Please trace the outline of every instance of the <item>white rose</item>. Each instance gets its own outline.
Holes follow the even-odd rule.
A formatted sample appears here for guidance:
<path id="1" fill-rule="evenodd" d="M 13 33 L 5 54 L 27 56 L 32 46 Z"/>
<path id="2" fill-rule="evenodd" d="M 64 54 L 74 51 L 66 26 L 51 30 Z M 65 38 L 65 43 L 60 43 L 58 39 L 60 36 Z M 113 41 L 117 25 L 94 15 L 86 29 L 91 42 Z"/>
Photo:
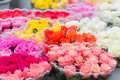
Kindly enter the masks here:
<path id="1" fill-rule="evenodd" d="M 80 22 L 78 21 L 69 21 L 71 22 L 67 22 L 65 25 L 68 27 L 73 26 L 73 25 L 79 27 L 80 27 Z"/>

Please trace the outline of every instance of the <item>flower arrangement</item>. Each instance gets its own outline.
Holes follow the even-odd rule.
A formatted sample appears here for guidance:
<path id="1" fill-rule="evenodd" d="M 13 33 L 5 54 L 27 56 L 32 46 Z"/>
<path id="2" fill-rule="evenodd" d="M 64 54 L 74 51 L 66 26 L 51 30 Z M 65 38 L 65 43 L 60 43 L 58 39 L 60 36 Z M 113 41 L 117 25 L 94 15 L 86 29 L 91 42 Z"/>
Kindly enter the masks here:
<path id="1" fill-rule="evenodd" d="M 14 53 L 19 53 L 23 54 L 21 53 L 25 54 L 24 53 L 35 56 L 36 57 L 42 56 L 44 53 L 44 48 L 42 44 L 36 44 L 36 41 L 31 39 L 32 40 L 25 41 L 27 40 L 20 39 L 13 36 L 5 36 L 7 37 L 0 38 L 0 56 L 8 56 Z"/>
<path id="2" fill-rule="evenodd" d="M 1 72 L 0 76 L 2 80 L 17 80 L 15 79 L 20 80 L 22 80 L 30 78 L 32 78 L 36 79 L 41 77 L 47 72 L 51 69 L 51 66 L 48 62 L 46 57 L 44 56 L 40 58 L 35 58 L 34 56 L 26 54 L 26 53 L 21 54 L 17 53 L 19 54 L 12 54 L 9 56 L 1 56 L 0 59 L 0 74 Z"/>
<path id="3" fill-rule="evenodd" d="M 81 20 L 79 19 L 86 17 L 92 18 L 94 15 L 95 10 L 95 6 L 93 4 L 85 2 L 78 2 L 70 4 L 65 8 L 69 11 L 70 11 L 71 15 L 74 15 L 75 19 Z"/>
<path id="4" fill-rule="evenodd" d="M 78 1 L 76 0 L 45 0 L 47 1 L 41 0 L 31 0 L 31 4 L 32 2 L 34 4 L 34 8 L 41 9 L 41 10 L 50 9 L 58 9 L 62 7 L 65 7 L 67 4 Z"/>
<path id="5" fill-rule="evenodd" d="M 94 45 L 86 43 L 72 43 L 74 44 L 68 43 L 63 43 L 61 46 L 53 45 L 50 49 L 46 55 L 48 58 L 50 62 L 52 62 L 53 65 L 59 70 L 64 72 L 67 77 L 71 77 L 76 75 L 80 75 L 85 78 L 89 78 L 90 76 L 94 76 L 94 78 L 98 78 L 99 75 L 104 77 L 110 74 L 115 68 L 117 63 L 111 54 Z"/>
<path id="6" fill-rule="evenodd" d="M 89 33 L 78 34 L 77 31 L 77 27 L 76 26 L 72 26 L 69 28 L 68 28 L 65 26 L 61 26 L 61 28 L 57 31 L 53 31 L 56 29 L 50 30 L 45 30 L 44 33 L 45 38 L 44 42 L 47 44 L 57 44 L 66 43 L 81 42 L 81 43 L 84 42 L 95 43 L 96 42 L 96 38 L 94 37 L 95 36 Z"/>

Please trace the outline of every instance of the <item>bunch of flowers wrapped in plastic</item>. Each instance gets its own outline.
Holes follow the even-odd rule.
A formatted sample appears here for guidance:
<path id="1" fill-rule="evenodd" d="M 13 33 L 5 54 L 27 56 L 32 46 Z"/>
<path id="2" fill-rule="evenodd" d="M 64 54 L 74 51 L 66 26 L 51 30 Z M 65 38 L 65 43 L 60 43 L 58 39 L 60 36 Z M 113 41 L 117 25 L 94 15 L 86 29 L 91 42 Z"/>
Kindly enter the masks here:
<path id="1" fill-rule="evenodd" d="M 0 38 L 0 56 L 6 56 L 7 55 L 8 56 L 14 53 L 23 53 L 24 55 L 24 53 L 38 57 L 42 55 L 43 53 L 44 55 L 44 48 L 42 44 L 36 44 L 36 41 L 31 39 L 32 40 L 25 41 L 27 40 L 20 39 L 13 36 L 5 36 L 7 37 Z"/>
<path id="2" fill-rule="evenodd" d="M 101 18 L 97 17 L 95 17 L 91 19 L 87 18 L 84 18 L 79 21 L 72 20 L 72 21 L 67 22 L 64 24 L 68 27 L 73 26 L 71 25 L 77 26 L 78 32 L 81 33 L 85 32 L 89 33 L 87 32 L 94 34 L 98 33 L 97 32 L 105 30 L 107 26 L 107 25 L 108 24 L 103 21 L 99 19 Z"/>
<path id="3" fill-rule="evenodd" d="M 57 44 L 66 43 L 81 42 L 81 43 L 84 42 L 95 43 L 96 41 L 96 40 L 95 36 L 89 33 L 85 33 L 79 34 L 77 32 L 77 27 L 76 26 L 72 26 L 69 28 L 66 27 L 66 26 L 62 26 L 58 28 L 53 29 L 55 28 L 52 29 L 54 30 L 45 30 L 44 33 L 45 38 L 44 42 L 47 44 Z"/>
<path id="4" fill-rule="evenodd" d="M 64 7 L 68 4 L 74 2 L 78 1 L 76 0 L 45 0 L 47 1 L 41 0 L 31 0 L 31 1 L 34 5 L 35 8 L 42 9 L 42 10 L 49 9 L 58 9 Z"/>
<path id="5" fill-rule="evenodd" d="M 12 54 L 9 56 L 0 56 L 0 74 L 1 72 L 0 77 L 0 79 L 3 80 L 23 80 L 31 78 L 36 79 L 41 77 L 45 75 L 44 74 L 48 72 L 51 68 L 51 66 L 48 62 L 47 58 L 44 56 L 40 58 L 36 58 L 35 56 L 29 55 L 25 53 L 20 53 L 16 54 Z"/>
<path id="6" fill-rule="evenodd" d="M 27 38 L 27 40 L 33 38 L 31 39 L 35 39 L 37 42 L 41 42 L 44 38 L 44 36 L 43 31 L 50 28 L 51 29 L 57 28 L 56 29 L 58 28 L 59 30 L 60 24 L 58 23 L 53 23 L 49 20 L 42 18 L 43 19 L 35 20 L 35 19 L 28 21 L 27 25 L 29 26 L 24 30 L 23 29 L 21 30 L 17 30 L 19 31 L 15 32 L 15 35 L 18 37 L 26 40 Z"/>
<path id="7" fill-rule="evenodd" d="M 59 10 L 61 11 L 57 10 L 59 11 L 55 10 L 57 11 L 53 10 L 47 10 L 43 12 L 37 11 L 34 12 L 35 17 L 40 17 L 53 19 L 66 18 L 70 16 L 70 13 L 64 10 Z"/>
<path id="8" fill-rule="evenodd" d="M 107 22 L 108 24 L 108 26 L 114 25 L 115 26 L 119 26 L 120 28 L 120 22 L 119 24 L 120 20 L 120 7 L 119 9 L 120 5 L 120 1 L 112 0 L 111 3 L 103 3 L 100 5 L 99 6 L 98 11 L 100 12 L 96 12 L 96 15 L 102 19 L 102 20 Z M 113 8 L 113 6 L 114 6 L 114 7 Z"/>
<path id="9" fill-rule="evenodd" d="M 27 18 L 23 17 L 18 17 L 14 18 L 3 20 L 4 19 L 0 20 L 0 32 L 1 32 L 5 31 L 9 29 L 10 30 L 11 29 L 18 28 L 26 24 L 27 20 Z"/>
<path id="10" fill-rule="evenodd" d="M 97 42 L 96 42 L 99 47 L 106 49 L 112 54 L 115 56 L 113 57 L 119 57 L 120 55 L 119 51 L 120 49 L 118 48 L 120 43 L 120 31 L 119 33 L 120 29 L 119 27 L 111 27 L 113 28 L 109 28 L 106 30 L 99 32 L 96 34 Z M 116 46 L 116 47 L 115 48 L 115 46 Z"/>
<path id="11" fill-rule="evenodd" d="M 32 11 L 27 10 L 25 9 L 26 10 L 22 9 L 14 9 L 12 10 L 6 10 L 0 11 L 0 19 L 14 18 L 17 17 L 25 17 L 32 16 Z"/>
<path id="12" fill-rule="evenodd" d="M 74 15 L 75 19 L 79 20 L 84 17 L 92 18 L 94 15 L 95 10 L 95 6 L 93 4 L 84 2 L 78 2 L 70 4 L 65 8 L 69 11 L 70 11 L 71 15 Z"/>
<path id="13" fill-rule="evenodd" d="M 85 78 L 87 78 L 91 76 L 94 76 L 94 78 L 98 78 L 99 74 L 101 76 L 106 76 L 110 74 L 115 68 L 117 63 L 113 57 L 112 55 L 107 52 L 104 51 L 100 48 L 92 44 L 84 43 L 76 43 L 72 44 L 68 43 L 64 43 L 60 46 L 55 45 L 51 46 L 50 51 L 49 50 L 47 54 L 46 54 L 48 58 L 57 69 L 64 72 L 67 77 L 71 77 L 76 75 L 78 74 Z"/>

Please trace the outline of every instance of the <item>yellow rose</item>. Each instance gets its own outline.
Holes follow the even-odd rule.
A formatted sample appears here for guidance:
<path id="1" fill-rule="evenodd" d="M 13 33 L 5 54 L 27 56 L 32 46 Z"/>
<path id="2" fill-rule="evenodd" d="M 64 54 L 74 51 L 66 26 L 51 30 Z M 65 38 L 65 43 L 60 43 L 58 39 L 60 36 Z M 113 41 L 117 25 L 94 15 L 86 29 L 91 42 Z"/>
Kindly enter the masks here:
<path id="1" fill-rule="evenodd" d="M 39 21 L 37 20 L 31 20 L 28 22 L 28 26 L 31 27 L 37 26 L 39 23 Z"/>
<path id="2" fill-rule="evenodd" d="M 54 26 L 49 29 L 52 30 L 55 32 L 62 30 L 61 29 L 61 25 L 59 24 L 54 24 L 52 25 Z"/>
<path id="3" fill-rule="evenodd" d="M 52 10 L 53 9 L 57 9 L 60 8 L 59 4 L 55 2 L 51 5 Z"/>

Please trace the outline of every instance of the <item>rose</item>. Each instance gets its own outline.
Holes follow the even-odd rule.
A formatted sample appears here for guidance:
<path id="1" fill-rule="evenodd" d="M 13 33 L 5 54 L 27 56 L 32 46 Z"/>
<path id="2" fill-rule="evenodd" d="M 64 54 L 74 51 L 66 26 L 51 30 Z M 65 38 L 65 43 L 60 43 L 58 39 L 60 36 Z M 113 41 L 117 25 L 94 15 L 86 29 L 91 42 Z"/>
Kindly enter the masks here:
<path id="1" fill-rule="evenodd" d="M 64 67 L 64 70 L 63 70 L 66 76 L 70 77 L 74 76 L 76 71 L 76 67 L 73 65 L 68 65 Z"/>

